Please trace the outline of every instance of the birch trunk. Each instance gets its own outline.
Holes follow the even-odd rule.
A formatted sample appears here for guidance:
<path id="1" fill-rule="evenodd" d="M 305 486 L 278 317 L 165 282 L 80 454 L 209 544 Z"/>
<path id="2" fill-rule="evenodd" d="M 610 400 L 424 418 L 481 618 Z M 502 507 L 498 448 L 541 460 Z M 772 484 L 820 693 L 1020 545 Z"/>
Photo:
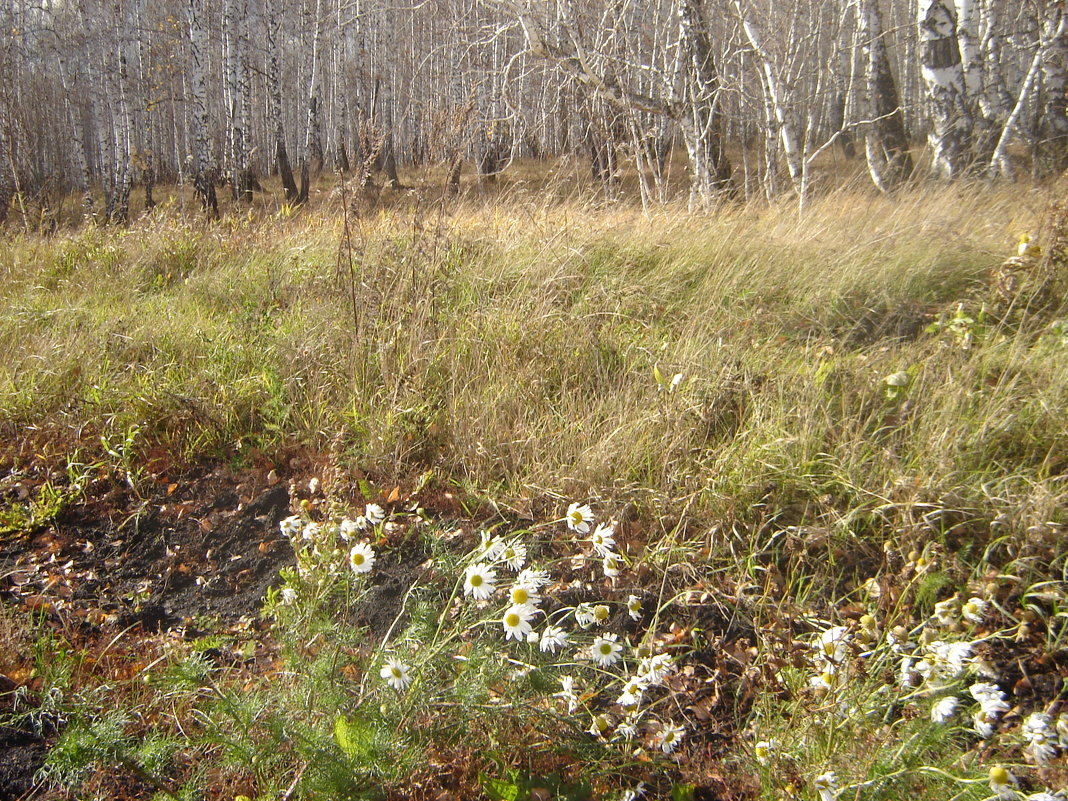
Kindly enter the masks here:
<path id="1" fill-rule="evenodd" d="M 932 111 L 931 130 L 928 138 L 933 151 L 933 170 L 936 175 L 949 179 L 957 177 L 968 167 L 974 121 L 968 103 L 961 56 L 957 35 L 957 19 L 955 10 L 949 0 L 918 0 L 919 54 L 921 69 Z"/>
<path id="2" fill-rule="evenodd" d="M 315 0 L 314 11 L 310 21 L 311 33 L 311 49 L 306 51 L 308 88 L 306 106 L 307 112 L 303 144 L 300 163 L 300 187 L 297 202 L 302 204 L 308 202 L 312 172 L 317 176 L 321 170 L 323 157 L 319 108 L 320 98 L 319 72 L 320 66 L 322 33 L 321 28 L 321 0 Z"/>
<path id="3" fill-rule="evenodd" d="M 1047 9 L 1044 27 L 1044 47 L 1041 70 L 1043 104 L 1039 126 L 1038 159 L 1039 172 L 1061 172 L 1068 168 L 1068 36 L 1065 32 L 1064 18 L 1068 12 L 1054 4 Z"/>
<path id="4" fill-rule="evenodd" d="M 282 110 L 282 88 L 278 41 L 281 21 L 280 10 L 281 0 L 266 0 L 265 5 L 267 108 L 268 125 L 273 142 L 274 160 L 283 188 L 286 203 L 296 203 L 299 194 L 287 151 Z"/>
<path id="5" fill-rule="evenodd" d="M 888 57 L 882 18 L 877 0 L 857 0 L 857 17 L 865 64 L 867 113 L 871 121 L 865 132 L 865 153 L 869 171 L 875 185 L 884 191 L 892 190 L 911 176 L 914 166 L 909 150 L 909 142 L 897 87 Z"/>
<path id="6" fill-rule="evenodd" d="M 10 205 L 15 193 L 14 166 L 14 161 L 9 132 L 10 128 L 10 115 L 4 102 L 0 98 L 0 225 L 5 224 L 9 211 Z"/>
<path id="7" fill-rule="evenodd" d="M 249 166 L 247 99 L 249 88 L 247 76 L 247 43 L 244 28 L 248 12 L 248 0 L 225 0 L 223 7 L 223 18 L 229 151 L 229 172 L 232 196 L 234 200 L 252 201 L 252 190 Z"/>
<path id="8" fill-rule="evenodd" d="M 1024 111 L 1030 100 L 1031 94 L 1044 64 L 1049 50 L 1056 42 L 1063 41 L 1068 33 L 1068 16 L 1054 6 L 1045 19 L 1040 30 L 1039 39 L 1030 67 L 1023 81 L 1017 101 L 1005 125 L 993 154 L 988 171 L 991 177 L 1013 177 L 1007 153 L 1007 148 L 1015 129 Z M 1060 102 L 1065 103 L 1062 95 Z"/>
<path id="9" fill-rule="evenodd" d="M 762 38 L 743 9 L 740 0 L 734 0 L 734 6 L 741 21 L 743 30 L 760 65 L 763 86 L 771 109 L 773 113 L 778 136 L 781 142 L 792 184 L 800 198 L 803 194 L 802 188 L 803 172 L 803 158 L 797 132 L 797 125 L 790 110 L 786 107 L 785 89 L 777 74 L 770 55 L 763 45 Z M 767 136 L 774 138 L 773 130 L 768 130 Z"/>
<path id="10" fill-rule="evenodd" d="M 82 198 L 82 213 L 84 218 L 92 219 L 94 211 L 94 201 L 91 189 L 92 181 L 85 146 L 85 134 L 81 119 L 76 114 L 71 100 L 73 96 L 67 61 L 61 48 L 58 57 L 59 73 L 65 100 L 65 110 L 72 133 L 71 141 L 74 166 L 75 185 Z"/>
<path id="11" fill-rule="evenodd" d="M 208 38 L 205 22 L 204 0 L 189 0 L 188 10 L 190 38 L 190 99 L 194 147 L 193 172 L 194 188 L 206 212 L 213 217 L 218 217 L 218 203 L 215 188 L 215 165 L 210 145 L 208 132 L 209 120 L 207 101 L 206 61 L 207 57 Z"/>
<path id="12" fill-rule="evenodd" d="M 725 195 L 736 193 L 731 167 L 723 148 L 722 121 L 717 107 L 719 79 L 712 53 L 707 27 L 703 15 L 703 0 L 681 0 L 678 11 L 679 23 L 679 52 L 684 64 L 682 103 L 677 119 L 686 146 L 690 167 L 690 209 L 711 207 Z"/>
<path id="13" fill-rule="evenodd" d="M 381 48 L 378 56 L 378 90 L 375 94 L 379 112 L 377 130 L 380 142 L 379 149 L 379 164 L 386 178 L 386 185 L 391 188 L 400 188 L 395 151 L 394 114 L 394 84 L 395 78 L 392 63 L 396 56 L 396 48 L 395 17 L 397 12 L 392 8 L 385 8 L 382 13 Z M 387 57 L 390 61 L 390 66 L 388 70 L 384 68 L 383 62 Z"/>

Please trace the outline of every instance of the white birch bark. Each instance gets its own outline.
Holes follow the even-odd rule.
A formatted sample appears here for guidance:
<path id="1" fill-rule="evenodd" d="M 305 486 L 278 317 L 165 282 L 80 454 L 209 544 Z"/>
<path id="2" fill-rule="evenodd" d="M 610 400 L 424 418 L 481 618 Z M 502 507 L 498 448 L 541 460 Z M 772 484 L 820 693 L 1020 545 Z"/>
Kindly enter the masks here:
<path id="1" fill-rule="evenodd" d="M 189 83 L 193 140 L 193 168 L 194 188 L 206 212 L 213 217 L 218 215 L 218 204 L 215 189 L 215 164 L 209 140 L 209 115 L 207 101 L 207 88 L 206 65 L 208 42 L 205 15 L 204 0 L 189 0 L 188 7 L 190 67 L 190 79 Z"/>
<path id="2" fill-rule="evenodd" d="M 1056 4 L 1051 4 L 1047 10 L 1043 28 L 1043 54 L 1041 67 L 1042 93 L 1044 100 L 1039 127 L 1039 141 L 1037 151 L 1039 172 L 1061 172 L 1068 168 L 1068 35 L 1065 31 L 1064 19 L 1068 12 Z"/>
<path id="3" fill-rule="evenodd" d="M 85 146 L 85 135 L 82 121 L 76 113 L 72 99 L 73 95 L 66 55 L 61 48 L 58 54 L 59 73 L 65 100 L 65 110 L 72 133 L 71 138 L 75 186 L 82 197 L 82 213 L 84 218 L 92 219 L 94 211 L 94 198 L 91 190 L 92 182 Z"/>
<path id="4" fill-rule="evenodd" d="M 955 10 L 949 0 L 918 0 L 917 17 L 919 36 L 919 53 L 921 69 L 932 111 L 931 129 L 928 137 L 933 153 L 933 172 L 944 178 L 955 178 L 962 174 L 968 165 L 974 121 L 969 107 L 963 69 L 957 35 L 957 20 Z"/>
<path id="5" fill-rule="evenodd" d="M 884 191 L 890 191 L 910 177 L 914 168 L 898 92 L 887 51 L 882 16 L 877 0 L 856 0 L 858 31 L 864 55 L 866 86 L 865 114 L 870 121 L 865 130 L 865 154 L 870 176 L 877 187 Z"/>
<path id="6" fill-rule="evenodd" d="M 1013 175 L 1007 152 L 1008 145 L 1026 107 L 1030 100 L 1044 61 L 1045 54 L 1052 43 L 1063 40 L 1068 32 L 1068 16 L 1055 8 L 1055 12 L 1045 19 L 1039 42 L 1020 90 L 1016 103 L 1005 124 L 992 156 L 988 172 L 991 177 L 1003 177 L 1011 179 Z"/>
<path id="7" fill-rule="evenodd" d="M 305 96 L 306 115 L 303 144 L 300 161 L 300 186 L 298 202 L 305 203 L 309 199 L 310 183 L 312 173 L 318 174 L 322 165 L 322 145 L 320 123 L 320 68 L 322 33 L 321 0 L 315 0 L 310 19 L 307 24 L 310 28 L 310 48 L 306 45 L 304 53 L 306 59 L 305 74 L 307 89 Z"/>
<path id="8" fill-rule="evenodd" d="M 248 118 L 247 114 L 249 85 L 245 71 L 247 67 L 247 44 L 244 28 L 248 12 L 248 0 L 223 0 L 223 24 L 226 82 L 226 104 L 228 121 L 229 167 L 228 171 L 233 199 L 251 202 L 252 196 L 248 159 Z"/>
<path id="9" fill-rule="evenodd" d="M 286 144 L 282 100 L 282 87 L 279 45 L 281 18 L 280 6 L 283 0 L 265 0 L 265 14 L 267 121 L 269 135 L 273 141 L 270 149 L 273 153 L 276 168 L 283 187 L 284 196 L 287 203 L 296 203 L 299 191 L 294 178 Z"/>
<path id="10" fill-rule="evenodd" d="M 719 87 L 719 79 L 713 58 L 701 0 L 680 0 L 678 11 L 679 23 L 678 49 L 685 66 L 682 72 L 683 79 L 682 107 L 674 113 L 686 146 L 690 165 L 690 210 L 710 208 L 727 194 L 731 194 L 735 191 L 729 162 L 723 148 L 722 124 L 717 106 Z"/>
<path id="11" fill-rule="evenodd" d="M 803 196 L 802 186 L 804 165 L 797 129 L 797 125 L 793 115 L 786 103 L 785 89 L 776 72 L 775 66 L 770 55 L 763 45 L 762 38 L 750 19 L 742 5 L 741 0 L 734 0 L 734 6 L 741 22 L 743 30 L 760 65 L 762 81 L 774 119 L 776 131 L 768 131 L 766 135 L 773 137 L 776 132 L 781 142 L 792 184 L 799 197 Z"/>

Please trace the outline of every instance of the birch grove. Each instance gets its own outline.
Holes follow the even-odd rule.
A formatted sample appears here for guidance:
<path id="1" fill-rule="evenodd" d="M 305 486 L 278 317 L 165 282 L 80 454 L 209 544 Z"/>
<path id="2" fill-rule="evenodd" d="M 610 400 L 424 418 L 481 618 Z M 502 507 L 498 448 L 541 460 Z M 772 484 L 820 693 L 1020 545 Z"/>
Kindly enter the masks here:
<path id="1" fill-rule="evenodd" d="M 6 0 L 0 14 L 0 221 L 66 203 L 79 216 L 119 223 L 155 205 L 154 186 L 185 184 L 210 216 L 254 203 L 305 203 L 338 170 L 352 173 L 364 188 L 404 190 L 431 181 L 446 195 L 495 180 L 520 161 L 564 161 L 613 199 L 629 181 L 646 205 L 682 198 L 699 210 L 743 196 L 807 195 L 816 187 L 865 173 L 884 192 L 915 180 L 952 180 L 972 174 L 1008 179 L 1030 169 L 1039 177 L 1068 169 L 1068 17 L 1063 0 L 640 0 L 91 0 L 84 4 Z"/>

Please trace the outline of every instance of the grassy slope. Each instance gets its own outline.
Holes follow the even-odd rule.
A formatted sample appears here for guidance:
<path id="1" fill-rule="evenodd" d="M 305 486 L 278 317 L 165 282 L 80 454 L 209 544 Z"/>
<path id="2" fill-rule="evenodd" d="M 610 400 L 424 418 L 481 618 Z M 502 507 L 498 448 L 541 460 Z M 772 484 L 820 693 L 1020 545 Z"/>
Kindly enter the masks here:
<path id="1" fill-rule="evenodd" d="M 356 229 L 353 272 L 336 275 L 339 221 L 329 213 L 251 225 L 238 221 L 211 228 L 160 216 L 124 232 L 93 229 L 49 238 L 19 237 L 2 245 L 0 311 L 0 422 L 11 436 L 27 425 L 124 434 L 137 425 L 145 442 L 159 441 L 183 455 L 275 447 L 292 440 L 338 449 L 377 471 L 402 474 L 435 466 L 444 476 L 504 495 L 652 492 L 669 499 L 696 495 L 696 508 L 713 514 L 758 500 L 769 480 L 805 500 L 835 492 L 885 494 L 903 481 L 936 489 L 973 488 L 989 472 L 1041 480 L 1063 439 L 1063 353 L 1007 336 L 964 354 L 919 331 L 936 312 L 980 293 L 987 272 L 1010 249 L 1014 232 L 1035 227 L 1046 200 L 1040 192 L 981 192 L 954 187 L 889 200 L 855 193 L 826 197 L 801 221 L 788 210 L 733 209 L 703 220 L 663 212 L 653 217 L 569 207 L 535 210 L 471 209 L 447 219 L 386 214 Z M 908 367 L 917 371 L 912 402 L 889 426 L 881 380 Z M 676 393 L 658 393 L 653 369 L 684 376 Z"/>
<path id="2" fill-rule="evenodd" d="M 1012 325 L 973 324 L 970 349 L 950 329 L 928 334 L 924 327 L 961 304 L 974 318 L 989 295 L 988 275 L 1024 229 L 1040 233 L 1049 194 L 1012 187 L 994 190 L 954 186 L 921 190 L 893 199 L 846 191 L 816 201 L 800 221 L 791 209 L 733 208 L 703 219 L 663 210 L 651 216 L 575 206 L 463 208 L 447 215 L 386 213 L 354 223 L 351 268 L 338 269 L 339 215 L 327 210 L 278 219 L 202 224 L 163 214 L 123 231 L 91 229 L 52 237 L 13 236 L 0 249 L 0 432 L 14 442 L 32 426 L 36 445 L 50 438 L 63 446 L 130 439 L 138 455 L 167 450 L 185 459 L 213 453 L 239 459 L 256 448 L 270 455 L 295 442 L 331 450 L 342 463 L 403 480 L 433 470 L 438 480 L 516 508 L 533 499 L 537 518 L 551 518 L 560 498 L 591 497 L 606 509 L 629 505 L 652 532 L 646 554 L 655 567 L 702 555 L 730 572 L 743 611 L 755 625 L 790 644 L 779 614 L 812 621 L 852 594 L 884 552 L 958 551 L 934 586 L 909 585 L 919 618 L 895 608 L 902 621 L 922 619 L 942 588 L 996 564 L 1047 571 L 1048 534 L 1063 525 L 1068 429 L 1068 345 L 1048 327 L 1060 312 L 1014 316 Z M 881 735 L 850 718 L 820 742 L 790 742 L 794 754 L 815 764 L 849 763 L 840 743 L 875 744 Z M 755 705 L 752 717 L 783 742 L 805 730 L 788 722 L 805 711 L 768 698 Z M 891 392 L 884 378 L 906 370 L 910 386 Z M 655 527 L 671 533 L 658 552 Z M 784 779 L 763 782 L 771 796 Z"/>

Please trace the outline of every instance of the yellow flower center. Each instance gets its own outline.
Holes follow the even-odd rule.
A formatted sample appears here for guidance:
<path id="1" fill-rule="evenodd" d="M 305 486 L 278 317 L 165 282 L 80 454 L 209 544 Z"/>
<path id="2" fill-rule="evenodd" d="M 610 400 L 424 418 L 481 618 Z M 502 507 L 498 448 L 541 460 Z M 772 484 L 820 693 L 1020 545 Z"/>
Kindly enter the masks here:
<path id="1" fill-rule="evenodd" d="M 358 566 L 364 564 L 365 558 L 363 554 L 359 552 L 352 553 L 352 560 L 353 564 Z"/>
<path id="2" fill-rule="evenodd" d="M 600 647 L 600 653 L 605 656 L 611 655 L 612 650 L 610 643 L 602 643 Z"/>
<path id="3" fill-rule="evenodd" d="M 483 582 L 483 578 L 480 574 L 474 573 L 469 578 L 469 582 L 471 586 L 476 587 L 481 586 Z"/>
<path id="4" fill-rule="evenodd" d="M 391 673 L 393 677 L 398 679 L 402 677 L 402 671 L 398 667 L 394 666 L 391 669 Z"/>
<path id="5" fill-rule="evenodd" d="M 519 626 L 521 618 L 518 614 L 513 612 L 506 615 L 505 620 L 505 624 L 510 627 L 514 628 Z"/>
<path id="6" fill-rule="evenodd" d="M 529 599 L 529 591 L 524 587 L 514 587 L 511 594 L 512 601 L 517 604 L 525 604 Z"/>
<path id="7" fill-rule="evenodd" d="M 599 621 L 604 621 L 608 619 L 610 613 L 608 607 L 604 605 L 599 605 L 595 607 L 594 612 L 595 618 Z"/>

